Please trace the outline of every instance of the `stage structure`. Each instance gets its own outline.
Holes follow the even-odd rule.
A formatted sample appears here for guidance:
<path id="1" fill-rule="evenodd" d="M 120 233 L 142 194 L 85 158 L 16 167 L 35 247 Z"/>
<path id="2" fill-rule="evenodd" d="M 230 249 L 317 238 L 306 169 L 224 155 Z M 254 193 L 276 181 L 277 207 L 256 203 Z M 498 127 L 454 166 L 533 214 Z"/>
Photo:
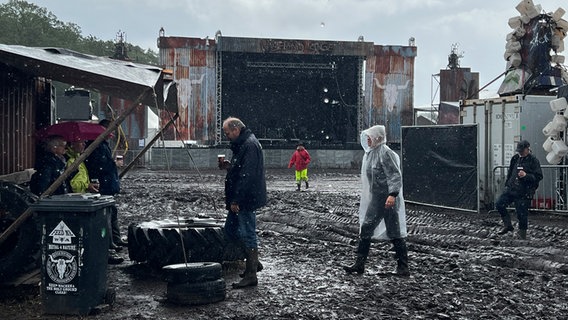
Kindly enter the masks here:
<path id="1" fill-rule="evenodd" d="M 267 147 L 289 146 L 301 141 L 313 148 L 359 148 L 358 139 L 360 131 L 373 124 L 386 124 L 390 143 L 400 143 L 400 126 L 412 124 L 414 61 L 417 50 L 413 42 L 408 46 L 380 46 L 366 41 L 331 41 L 226 37 L 217 32 L 215 39 L 168 37 L 162 31 L 158 40 L 161 66 L 171 70 L 178 86 L 179 118 L 176 130 L 172 129 L 164 134 L 167 140 L 195 141 L 198 145 L 211 146 L 227 143 L 222 133 L 222 120 L 229 116 L 240 117 Z M 162 112 L 161 121 L 169 121 L 170 114 Z"/>

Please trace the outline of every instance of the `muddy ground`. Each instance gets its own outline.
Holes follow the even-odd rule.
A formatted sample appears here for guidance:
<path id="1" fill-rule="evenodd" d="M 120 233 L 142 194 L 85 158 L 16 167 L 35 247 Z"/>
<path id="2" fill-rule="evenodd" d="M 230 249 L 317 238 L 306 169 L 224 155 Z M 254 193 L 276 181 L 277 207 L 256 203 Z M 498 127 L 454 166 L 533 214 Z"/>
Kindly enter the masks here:
<path id="1" fill-rule="evenodd" d="M 242 290 L 231 289 L 230 283 L 238 281 L 239 263 L 224 263 L 224 277 L 227 283 L 226 299 L 221 302 L 197 306 L 180 306 L 169 303 L 165 298 L 167 284 L 147 265 L 129 261 L 126 249 L 120 253 L 127 261 L 108 269 L 108 286 L 117 292 L 116 303 L 98 314 L 83 317 L 43 315 L 38 286 L 23 286 L 3 292 L 0 299 L 0 319 L 565 319 L 568 314 L 568 217 L 536 213 L 530 216 L 529 240 L 520 240 L 513 235 L 497 236 L 500 225 L 498 216 L 492 212 L 479 214 L 407 205 L 408 241 L 411 278 L 402 278 L 386 275 L 394 269 L 395 263 L 389 243 L 374 243 L 364 275 L 346 275 L 341 266 L 353 262 L 358 226 L 356 212 L 359 196 L 359 175 L 357 171 L 310 171 L 310 189 L 297 192 L 293 181 L 293 170 L 267 170 L 269 204 L 258 213 L 258 230 L 260 245 L 260 257 L 265 269 L 258 274 L 259 286 Z M 119 216 L 124 236 L 130 223 L 203 214 L 223 216 L 223 176 L 221 171 L 159 172 L 140 170 L 131 172 L 122 179 L 123 193 L 118 196 Z"/>

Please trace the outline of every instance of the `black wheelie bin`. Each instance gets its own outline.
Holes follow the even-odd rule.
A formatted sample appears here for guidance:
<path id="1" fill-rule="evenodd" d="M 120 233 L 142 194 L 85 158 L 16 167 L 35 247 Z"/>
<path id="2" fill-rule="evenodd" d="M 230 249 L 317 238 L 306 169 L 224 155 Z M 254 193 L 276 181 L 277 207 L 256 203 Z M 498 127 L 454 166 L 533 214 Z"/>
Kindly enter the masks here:
<path id="1" fill-rule="evenodd" d="M 35 204 L 30 205 L 37 215 L 41 232 L 41 298 L 45 314 L 62 314 L 85 315 L 90 314 L 98 306 L 114 304 L 115 291 L 107 289 L 107 265 L 110 231 L 108 221 L 110 217 L 111 207 L 115 203 L 113 196 L 103 196 L 96 194 L 67 194 L 57 195 L 38 200 Z"/>

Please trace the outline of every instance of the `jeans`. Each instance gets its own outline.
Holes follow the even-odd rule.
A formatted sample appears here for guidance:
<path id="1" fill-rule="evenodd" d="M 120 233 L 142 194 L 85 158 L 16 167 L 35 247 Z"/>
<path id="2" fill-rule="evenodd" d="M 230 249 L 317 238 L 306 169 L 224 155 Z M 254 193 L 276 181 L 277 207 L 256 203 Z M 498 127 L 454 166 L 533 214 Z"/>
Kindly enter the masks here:
<path id="1" fill-rule="evenodd" d="M 531 200 L 525 196 L 519 196 L 512 194 L 508 192 L 504 192 L 497 200 L 495 206 L 498 211 L 503 218 L 508 218 L 509 213 L 506 211 L 507 206 L 513 202 L 515 202 L 516 213 L 519 225 L 519 229 L 527 230 L 528 226 L 528 210 Z"/>
<path id="2" fill-rule="evenodd" d="M 227 216 L 224 228 L 224 231 L 228 241 L 235 242 L 237 243 L 242 241 L 247 249 L 258 248 L 258 244 L 256 232 L 256 213 L 253 211 L 241 211 L 238 214 L 230 211 Z"/>

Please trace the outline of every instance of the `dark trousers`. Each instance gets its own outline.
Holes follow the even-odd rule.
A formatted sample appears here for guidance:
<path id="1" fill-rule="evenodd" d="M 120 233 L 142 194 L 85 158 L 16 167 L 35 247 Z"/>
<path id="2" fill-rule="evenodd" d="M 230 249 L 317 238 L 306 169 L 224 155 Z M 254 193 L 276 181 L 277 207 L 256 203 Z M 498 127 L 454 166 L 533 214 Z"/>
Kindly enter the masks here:
<path id="1" fill-rule="evenodd" d="M 500 214 L 506 226 L 511 225 L 511 220 L 508 212 L 507 211 L 507 206 L 514 202 L 515 204 L 516 213 L 519 225 L 519 229 L 527 230 L 528 226 L 528 210 L 531 200 L 525 196 L 519 196 L 506 191 L 498 198 L 495 205 L 496 209 Z"/>
<path id="2" fill-rule="evenodd" d="M 388 209 L 384 208 L 386 197 L 374 196 L 371 200 L 361 227 L 360 234 L 360 239 L 370 239 L 372 236 L 374 231 L 384 218 L 387 234 L 390 239 L 400 238 L 400 230 L 399 217 L 397 212 L 394 208 Z"/>

